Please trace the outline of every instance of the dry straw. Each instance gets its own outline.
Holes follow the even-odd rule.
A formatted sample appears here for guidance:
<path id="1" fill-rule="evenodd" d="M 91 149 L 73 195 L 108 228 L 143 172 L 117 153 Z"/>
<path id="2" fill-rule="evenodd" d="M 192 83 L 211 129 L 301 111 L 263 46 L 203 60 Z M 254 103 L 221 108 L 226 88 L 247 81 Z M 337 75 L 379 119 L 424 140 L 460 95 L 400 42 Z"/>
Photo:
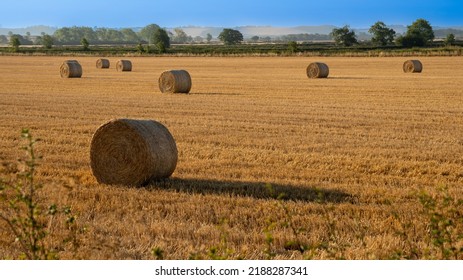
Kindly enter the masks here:
<path id="1" fill-rule="evenodd" d="M 116 64 L 116 70 L 119 71 L 132 71 L 132 65 L 131 61 L 127 60 L 118 60 Z"/>
<path id="2" fill-rule="evenodd" d="M 101 58 L 96 61 L 96 68 L 101 69 L 105 69 L 110 67 L 110 61 L 107 59 L 106 59 Z"/>
<path id="3" fill-rule="evenodd" d="M 173 137 L 165 126 L 158 122 L 151 120 L 114 119 L 104 124 L 97 129 L 92 138 L 90 152 L 90 164 L 93 173 L 99 183 L 128 185 L 133 186 L 140 186 L 145 184 L 154 179 L 159 179 L 169 177 L 174 171 L 176 167 L 178 155 L 175 141 Z"/>
<path id="4" fill-rule="evenodd" d="M 306 70 L 307 72 L 307 76 L 310 78 L 327 78 L 329 74 L 329 70 L 328 66 L 324 63 L 318 62 L 312 62 L 314 63 L 310 63 Z"/>
<path id="5" fill-rule="evenodd" d="M 82 68 L 78 61 L 76 60 L 66 60 L 61 64 L 60 69 L 60 76 L 63 78 L 80 78 L 82 75 Z"/>
<path id="6" fill-rule="evenodd" d="M 188 72 L 184 70 L 171 70 L 169 71 L 164 71 L 160 76 L 158 81 L 159 85 L 159 88 L 162 93 L 189 93 L 191 88 L 192 84 L 191 78 Z"/>
<path id="7" fill-rule="evenodd" d="M 422 63 L 418 60 L 408 60 L 404 62 L 403 67 L 403 71 L 406 73 L 421 73 L 423 68 Z"/>

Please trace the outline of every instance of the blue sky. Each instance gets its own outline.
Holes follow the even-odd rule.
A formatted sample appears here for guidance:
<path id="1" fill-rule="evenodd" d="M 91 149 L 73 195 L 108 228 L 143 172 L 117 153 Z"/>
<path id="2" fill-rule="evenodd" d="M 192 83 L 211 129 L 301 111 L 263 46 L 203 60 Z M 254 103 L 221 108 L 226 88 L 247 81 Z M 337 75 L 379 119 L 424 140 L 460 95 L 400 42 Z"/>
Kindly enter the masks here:
<path id="1" fill-rule="evenodd" d="M 71 26 L 110 27 L 141 27 L 151 23 L 155 23 L 163 27 L 172 27 L 193 25 L 198 26 L 216 26 L 229 27 L 251 25 L 293 26 L 306 25 L 319 25 L 330 24 L 338 26 L 347 25 L 358 28 L 370 26 L 379 19 L 387 24 L 397 24 L 408 25 L 418 18 L 425 18 L 434 26 L 463 26 L 463 0 L 436 0 L 432 1 L 420 0 L 369 0 L 298 0 L 294 1 L 252 0 L 216 1 L 208 0 L 165 0 L 159 1 L 133 0 L 129 1 L 89 0 L 70 1 L 66 0 L 57 1 L 53 0 L 12 0 L 1 3 L 0 27 L 25 27 L 35 25 L 47 25 L 56 27 Z"/>

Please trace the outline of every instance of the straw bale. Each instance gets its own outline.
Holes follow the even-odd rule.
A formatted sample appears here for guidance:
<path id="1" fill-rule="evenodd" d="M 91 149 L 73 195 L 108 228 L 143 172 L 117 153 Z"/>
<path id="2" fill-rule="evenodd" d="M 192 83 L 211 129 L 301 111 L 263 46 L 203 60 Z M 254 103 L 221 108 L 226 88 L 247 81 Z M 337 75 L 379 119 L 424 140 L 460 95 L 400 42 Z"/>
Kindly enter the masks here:
<path id="1" fill-rule="evenodd" d="M 418 60 L 408 60 L 404 62 L 403 67 L 403 71 L 406 73 L 421 73 L 423 68 L 422 63 Z"/>
<path id="2" fill-rule="evenodd" d="M 105 69 L 110 67 L 110 61 L 107 59 L 106 59 L 101 58 L 96 61 L 96 68 L 101 69 Z"/>
<path id="3" fill-rule="evenodd" d="M 77 60 L 66 60 L 61 64 L 60 69 L 60 76 L 63 78 L 79 78 L 81 77 L 83 72 L 81 66 Z"/>
<path id="4" fill-rule="evenodd" d="M 187 71 L 183 70 L 170 70 L 168 71 L 164 71 L 160 76 L 158 81 L 159 85 L 159 88 L 162 93 L 188 93 L 191 89 L 192 83 L 190 75 Z"/>
<path id="5" fill-rule="evenodd" d="M 317 62 L 312 62 L 314 63 L 310 63 L 306 70 L 308 78 L 327 78 L 329 74 L 329 68 L 325 63 Z"/>
<path id="6" fill-rule="evenodd" d="M 174 171 L 176 167 L 178 155 L 176 144 L 174 139 L 166 127 L 157 121 L 149 120 L 115 119 L 104 124 L 97 129 L 92 138 L 90 152 L 90 164 L 93 173 L 99 183 L 138 186 L 143 185 L 154 179 L 159 179 L 169 177 Z"/>
<path id="7" fill-rule="evenodd" d="M 119 60 L 118 62 L 117 60 L 116 67 L 117 71 L 132 71 L 132 65 L 131 61 L 127 60 Z"/>

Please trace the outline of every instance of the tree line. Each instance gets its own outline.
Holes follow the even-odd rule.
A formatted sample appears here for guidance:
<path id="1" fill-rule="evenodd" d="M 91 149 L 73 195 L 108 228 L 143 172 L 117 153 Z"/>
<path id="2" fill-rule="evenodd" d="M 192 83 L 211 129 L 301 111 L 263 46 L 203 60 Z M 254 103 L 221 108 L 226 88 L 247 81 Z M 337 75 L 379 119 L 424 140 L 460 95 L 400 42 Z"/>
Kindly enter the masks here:
<path id="1" fill-rule="evenodd" d="M 405 34 L 397 36 L 396 32 L 392 29 L 387 27 L 385 23 L 380 21 L 377 22 L 370 27 L 369 32 L 372 36 L 371 42 L 375 45 L 380 46 L 396 45 L 407 48 L 414 47 L 423 47 L 429 45 L 435 38 L 435 33 L 430 23 L 424 19 L 418 19 L 409 26 L 407 26 L 407 30 Z M 330 34 L 337 45 L 350 46 L 358 44 L 355 33 L 348 25 L 341 28 L 335 28 Z M 449 33 L 444 41 L 445 45 L 451 45 L 455 43 L 455 34 Z"/>
<path id="2" fill-rule="evenodd" d="M 170 32 L 156 24 L 149 24 L 137 32 L 129 28 L 118 29 L 81 27 L 64 27 L 56 30 L 52 36 L 43 33 L 32 41 L 29 33 L 24 36 L 17 34 L 9 34 L 9 40 L 5 35 L 0 35 L 0 43 L 8 43 L 16 50 L 22 45 L 37 44 L 49 49 L 54 45 L 81 45 L 85 50 L 89 49 L 90 44 L 96 45 L 107 44 L 137 44 L 137 49 L 141 52 L 149 52 L 153 50 L 164 52 L 170 47 L 171 43 L 180 44 L 205 41 L 210 42 L 213 38 L 211 34 L 207 34 L 206 38 L 189 36 L 179 27 Z M 419 47 L 428 45 L 435 37 L 434 29 L 426 19 L 418 19 L 407 27 L 407 33 L 398 36 L 393 29 L 387 27 L 384 22 L 378 21 L 370 27 L 369 32 L 372 36 L 371 43 L 378 46 L 398 45 L 404 47 Z M 291 34 L 278 37 L 279 42 L 290 42 L 290 47 L 297 48 L 296 41 L 334 40 L 335 44 L 341 46 L 352 46 L 359 43 L 355 32 L 347 25 L 340 28 L 334 28 L 329 35 L 317 34 Z M 234 45 L 243 42 L 243 34 L 239 31 L 225 27 L 217 38 L 226 45 Z M 260 38 L 254 35 L 249 42 L 270 42 L 270 37 Z M 455 43 L 455 34 L 449 34 L 444 42 L 448 45 Z"/>

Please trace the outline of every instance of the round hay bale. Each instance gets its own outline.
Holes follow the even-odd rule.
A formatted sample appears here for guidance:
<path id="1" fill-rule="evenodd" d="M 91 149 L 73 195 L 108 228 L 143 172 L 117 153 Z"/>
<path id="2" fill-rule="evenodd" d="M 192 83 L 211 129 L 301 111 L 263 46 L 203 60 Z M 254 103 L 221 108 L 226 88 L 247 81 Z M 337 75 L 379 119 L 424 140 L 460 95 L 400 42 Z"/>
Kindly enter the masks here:
<path id="1" fill-rule="evenodd" d="M 404 62 L 403 67 L 403 71 L 406 73 L 421 73 L 423 68 L 422 63 L 418 60 L 408 60 Z"/>
<path id="2" fill-rule="evenodd" d="M 96 62 L 96 68 L 101 69 L 105 68 L 109 68 L 110 66 L 110 61 L 107 59 L 98 59 Z"/>
<path id="3" fill-rule="evenodd" d="M 116 67 L 117 71 L 132 71 L 132 65 L 131 61 L 127 60 L 119 60 L 118 62 L 117 60 Z"/>
<path id="4" fill-rule="evenodd" d="M 60 76 L 63 78 L 80 78 L 82 75 L 82 68 L 78 61 L 76 60 L 66 60 L 61 64 L 60 69 Z"/>
<path id="5" fill-rule="evenodd" d="M 160 76 L 158 82 L 159 84 L 159 88 L 162 93 L 189 93 L 191 88 L 192 84 L 191 78 L 188 72 L 184 70 L 170 70 L 168 71 L 164 71 Z"/>
<path id="6" fill-rule="evenodd" d="M 327 78 L 329 74 L 329 67 L 324 63 L 318 62 L 314 62 L 309 64 L 306 70 L 308 78 Z"/>
<path id="7" fill-rule="evenodd" d="M 175 141 L 173 137 L 165 126 L 158 122 L 150 120 L 114 119 L 104 124 L 97 129 L 92 138 L 90 152 L 90 164 L 93 173 L 99 183 L 138 186 L 144 185 L 153 179 L 157 179 L 169 177 L 174 171 L 176 167 L 178 155 Z"/>

